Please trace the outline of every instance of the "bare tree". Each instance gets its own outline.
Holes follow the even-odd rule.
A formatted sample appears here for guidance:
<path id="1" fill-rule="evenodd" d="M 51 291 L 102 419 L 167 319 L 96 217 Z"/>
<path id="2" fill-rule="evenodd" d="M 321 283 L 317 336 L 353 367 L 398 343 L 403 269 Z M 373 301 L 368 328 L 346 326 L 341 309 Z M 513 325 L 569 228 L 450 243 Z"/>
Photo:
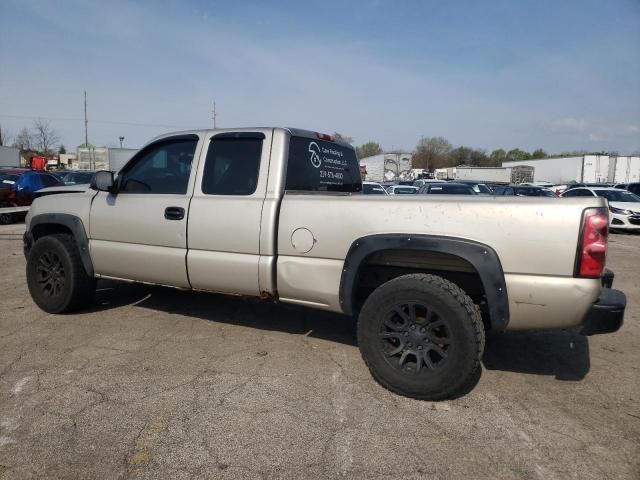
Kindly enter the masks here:
<path id="1" fill-rule="evenodd" d="M 6 146 L 10 144 L 10 143 L 11 136 L 7 129 L 3 129 L 2 125 L 0 123 L 0 146 Z"/>
<path id="2" fill-rule="evenodd" d="M 60 142 L 60 137 L 56 130 L 51 127 L 49 122 L 43 120 L 39 118 L 34 120 L 33 135 L 33 142 L 36 149 L 42 153 L 48 153 Z"/>
<path id="3" fill-rule="evenodd" d="M 419 141 L 416 151 L 413 156 L 412 162 L 413 168 L 421 168 L 431 170 L 444 167 L 449 166 L 450 162 L 450 154 L 452 150 L 452 146 L 444 137 L 433 137 L 429 138 L 424 138 Z"/>
<path id="4" fill-rule="evenodd" d="M 20 131 L 15 137 L 13 143 L 13 147 L 19 148 L 24 151 L 31 150 L 32 146 L 32 135 L 26 127 L 23 127 Z"/>

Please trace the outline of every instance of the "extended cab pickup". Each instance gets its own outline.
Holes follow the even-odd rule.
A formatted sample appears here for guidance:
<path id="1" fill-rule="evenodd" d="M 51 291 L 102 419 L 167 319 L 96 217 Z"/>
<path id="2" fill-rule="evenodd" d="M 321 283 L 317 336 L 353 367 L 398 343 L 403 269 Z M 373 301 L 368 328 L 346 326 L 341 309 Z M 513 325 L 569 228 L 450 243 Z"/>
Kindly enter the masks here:
<path id="1" fill-rule="evenodd" d="M 486 331 L 580 328 L 585 335 L 617 331 L 622 322 L 626 301 L 624 294 L 611 288 L 613 274 L 605 270 L 608 216 L 606 201 L 600 197 L 568 199 L 458 196 L 363 196 L 358 162 L 352 146 L 318 133 L 283 127 L 179 132 L 156 138 L 136 154 L 115 177 L 111 172 L 99 172 L 88 191 L 37 198 L 28 214 L 25 242 L 28 287 L 36 304 L 49 313 L 63 313 L 81 308 L 91 300 L 97 278 L 113 278 L 227 294 L 251 296 L 358 316 L 358 342 L 364 359 L 375 379 L 391 390 L 414 398 L 435 399 L 450 397 L 466 387 L 479 367 Z"/>

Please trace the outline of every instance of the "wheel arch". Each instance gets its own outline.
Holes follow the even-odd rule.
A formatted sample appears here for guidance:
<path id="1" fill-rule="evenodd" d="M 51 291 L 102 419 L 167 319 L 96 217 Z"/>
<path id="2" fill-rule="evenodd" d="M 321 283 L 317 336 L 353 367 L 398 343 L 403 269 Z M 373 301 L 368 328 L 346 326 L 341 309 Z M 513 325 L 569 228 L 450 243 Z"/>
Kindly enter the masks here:
<path id="1" fill-rule="evenodd" d="M 489 326 L 495 331 L 504 330 L 509 320 L 509 309 L 505 278 L 501 263 L 497 254 L 491 247 L 476 241 L 451 237 L 432 235 L 392 234 L 377 234 L 359 238 L 353 242 L 345 259 L 340 281 L 340 303 L 345 314 L 352 315 L 357 312 L 357 292 L 359 277 L 372 255 L 387 251 L 411 251 L 430 252 L 454 257 L 471 265 L 479 277 L 487 301 Z"/>
<path id="2" fill-rule="evenodd" d="M 64 233 L 71 234 L 75 241 L 82 261 L 83 266 L 87 274 L 92 277 L 94 276 L 94 271 L 92 262 L 89 251 L 89 243 L 87 234 L 82 221 L 79 217 L 70 214 L 50 213 L 36 215 L 31 218 L 29 224 L 29 230 L 25 235 L 25 246 L 29 241 L 34 242 L 45 236 L 60 233 Z"/>

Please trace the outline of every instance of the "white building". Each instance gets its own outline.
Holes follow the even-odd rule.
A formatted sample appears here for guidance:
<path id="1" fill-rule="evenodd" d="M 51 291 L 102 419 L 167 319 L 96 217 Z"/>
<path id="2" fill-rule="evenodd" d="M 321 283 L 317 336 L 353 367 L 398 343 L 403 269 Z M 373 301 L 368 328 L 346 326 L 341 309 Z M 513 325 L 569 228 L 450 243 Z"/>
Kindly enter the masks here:
<path id="1" fill-rule="evenodd" d="M 409 180 L 413 178 L 412 167 L 412 155 L 405 153 L 385 153 L 360 159 L 360 166 L 366 168 L 366 176 L 362 180 L 378 182 L 390 182 L 398 180 Z"/>
<path id="2" fill-rule="evenodd" d="M 577 156 L 503 162 L 501 166 L 506 167 L 524 165 L 535 167 L 534 181 L 546 181 L 556 184 L 564 184 L 572 182 L 599 183 L 609 182 L 614 183 L 640 182 L 640 157 L 596 155 Z"/>

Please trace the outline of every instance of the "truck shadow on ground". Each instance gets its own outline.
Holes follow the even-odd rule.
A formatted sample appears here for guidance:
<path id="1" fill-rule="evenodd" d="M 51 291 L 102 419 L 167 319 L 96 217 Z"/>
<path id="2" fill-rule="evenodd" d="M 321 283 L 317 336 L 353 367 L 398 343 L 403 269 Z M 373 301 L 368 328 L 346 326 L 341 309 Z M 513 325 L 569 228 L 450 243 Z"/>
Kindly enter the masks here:
<path id="1" fill-rule="evenodd" d="M 129 305 L 171 314 L 199 318 L 203 320 L 269 331 L 276 331 L 326 340 L 357 347 L 356 320 L 343 315 L 286 304 L 275 304 L 246 297 L 236 297 L 178 290 L 147 285 L 112 281 L 99 281 L 93 312 Z M 552 375 L 559 380 L 582 380 L 590 370 L 589 344 L 587 338 L 572 331 L 555 331 L 551 332 L 509 332 L 487 336 L 483 365 L 488 370 L 498 370 L 541 375 Z"/>

